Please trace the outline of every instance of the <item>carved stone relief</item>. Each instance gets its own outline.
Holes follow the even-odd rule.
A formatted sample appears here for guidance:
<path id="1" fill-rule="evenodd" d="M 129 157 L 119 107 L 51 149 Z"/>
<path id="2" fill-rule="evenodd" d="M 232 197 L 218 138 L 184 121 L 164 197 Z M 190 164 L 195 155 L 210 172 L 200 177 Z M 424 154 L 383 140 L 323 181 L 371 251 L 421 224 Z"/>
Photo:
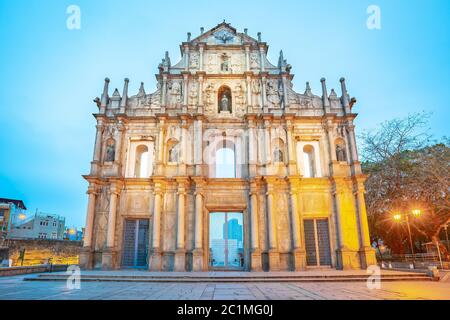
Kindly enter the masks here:
<path id="1" fill-rule="evenodd" d="M 278 80 L 274 79 L 272 79 L 267 81 L 267 98 L 268 104 L 270 108 L 280 108 L 282 99 L 281 95 L 281 91 L 278 84 Z"/>
<path id="2" fill-rule="evenodd" d="M 176 107 L 181 104 L 181 98 L 182 92 L 181 85 L 180 81 L 175 80 L 170 82 L 168 87 L 169 91 L 169 106 L 174 107 Z"/>

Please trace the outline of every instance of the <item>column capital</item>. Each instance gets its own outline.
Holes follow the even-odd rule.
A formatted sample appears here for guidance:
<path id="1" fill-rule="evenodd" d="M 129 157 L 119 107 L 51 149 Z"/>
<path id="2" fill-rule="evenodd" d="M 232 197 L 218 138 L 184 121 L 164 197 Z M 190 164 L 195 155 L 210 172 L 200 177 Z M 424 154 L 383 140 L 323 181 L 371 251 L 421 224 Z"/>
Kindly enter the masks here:
<path id="1" fill-rule="evenodd" d="M 98 193 L 98 187 L 94 185 L 95 186 L 89 186 L 87 192 L 85 192 L 89 195 L 97 195 Z"/>

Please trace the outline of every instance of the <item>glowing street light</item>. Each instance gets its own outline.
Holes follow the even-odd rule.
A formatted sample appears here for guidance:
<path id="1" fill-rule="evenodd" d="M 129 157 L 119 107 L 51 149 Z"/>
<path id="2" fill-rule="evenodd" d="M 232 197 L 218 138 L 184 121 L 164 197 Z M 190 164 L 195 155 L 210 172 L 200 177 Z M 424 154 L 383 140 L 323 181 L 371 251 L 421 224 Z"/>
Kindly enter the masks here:
<path id="1" fill-rule="evenodd" d="M 413 262 L 413 266 L 415 262 L 415 255 L 412 238 L 409 220 L 409 213 L 401 214 L 402 213 L 397 213 L 393 215 L 394 220 L 398 222 L 400 222 L 401 221 L 403 216 L 405 216 L 405 220 L 406 220 L 409 238 L 410 245 L 412 256 Z M 420 217 L 421 213 L 421 210 L 419 209 L 413 209 L 411 212 L 412 216 L 416 217 L 416 218 Z"/>

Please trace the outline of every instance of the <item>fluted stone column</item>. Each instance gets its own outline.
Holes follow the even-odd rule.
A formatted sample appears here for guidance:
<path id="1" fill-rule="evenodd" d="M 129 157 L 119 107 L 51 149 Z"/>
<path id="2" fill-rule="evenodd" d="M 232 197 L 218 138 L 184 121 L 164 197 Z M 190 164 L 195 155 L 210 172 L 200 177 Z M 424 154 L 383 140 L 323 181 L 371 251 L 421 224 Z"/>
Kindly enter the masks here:
<path id="1" fill-rule="evenodd" d="M 193 262 L 193 271 L 203 271 L 204 267 L 203 258 L 203 235 L 204 231 L 203 228 L 203 218 L 204 220 L 203 211 L 203 187 L 204 181 L 200 179 L 194 179 L 196 184 L 195 199 L 195 230 L 194 239 Z"/>
<path id="2" fill-rule="evenodd" d="M 290 191 L 291 214 L 291 218 L 293 237 L 293 251 L 292 251 L 294 259 L 294 271 L 306 270 L 306 253 L 305 248 L 303 242 L 302 231 L 302 220 L 300 216 L 299 204 L 298 199 L 300 179 L 299 177 L 289 177 Z"/>
<path id="3" fill-rule="evenodd" d="M 150 264 L 150 270 L 155 271 L 161 271 L 162 263 L 162 259 L 160 241 L 161 237 L 160 234 L 161 222 L 161 218 L 163 199 L 164 193 L 160 182 L 156 182 L 155 187 L 153 219 L 152 232 L 152 246 Z"/>
<path id="4" fill-rule="evenodd" d="M 183 107 L 187 107 L 188 103 L 188 89 L 189 79 L 189 75 L 187 72 L 183 72 Z"/>
<path id="5" fill-rule="evenodd" d="M 117 249 L 115 246 L 116 217 L 117 213 L 117 203 L 119 192 L 118 186 L 114 184 L 111 184 L 110 189 L 110 198 L 108 218 L 107 229 L 106 249 L 102 255 L 102 269 L 114 269 L 116 266 L 116 261 Z"/>
<path id="6" fill-rule="evenodd" d="M 203 104 L 204 106 L 203 96 L 204 80 L 203 73 L 200 73 L 199 76 L 198 96 L 198 113 L 202 113 L 203 111 Z"/>
<path id="7" fill-rule="evenodd" d="M 271 162 L 271 139 L 270 134 L 271 124 L 269 120 L 265 118 L 264 123 L 264 133 L 265 153 L 264 158 L 265 164 L 267 164 Z"/>
<path id="8" fill-rule="evenodd" d="M 265 72 L 265 63 L 264 59 L 265 55 L 265 51 L 264 46 L 260 46 L 259 50 L 260 52 L 260 70 L 261 72 Z"/>
<path id="9" fill-rule="evenodd" d="M 348 139 L 350 143 L 350 148 L 353 162 L 358 162 L 358 158 L 357 147 L 356 142 L 354 129 L 354 125 L 351 124 L 347 126 L 348 130 Z"/>
<path id="10" fill-rule="evenodd" d="M 266 76 L 264 75 L 262 75 L 262 79 L 261 80 L 262 84 L 261 88 L 261 100 L 263 111 L 263 112 L 267 112 L 268 111 L 267 108 L 266 87 L 267 83 L 266 80 Z"/>
<path id="11" fill-rule="evenodd" d="M 249 126 L 248 130 L 249 136 L 249 153 L 248 151 L 249 157 L 249 176 L 252 177 L 256 176 L 257 172 L 256 168 L 258 156 L 257 151 L 257 137 L 255 119 L 253 118 L 249 118 Z"/>
<path id="12" fill-rule="evenodd" d="M 102 139 L 104 128 L 103 119 L 98 117 L 97 121 L 96 130 L 96 135 L 94 148 L 93 161 L 91 165 L 91 175 L 97 175 L 101 158 Z"/>
<path id="13" fill-rule="evenodd" d="M 251 186 L 250 197 L 251 219 L 251 261 L 250 265 L 252 271 L 261 271 L 262 269 L 261 253 L 259 241 L 259 222 L 258 199 L 258 187 L 256 182 L 252 182 Z"/>
<path id="14" fill-rule="evenodd" d="M 159 123 L 158 148 L 157 153 L 156 174 L 159 175 L 164 175 L 164 149 L 165 143 L 164 145 L 166 127 L 165 120 L 164 116 L 159 119 Z"/>
<path id="15" fill-rule="evenodd" d="M 195 119 L 194 124 L 194 162 L 196 169 L 196 175 L 201 175 L 202 173 L 203 155 L 203 145 L 202 147 L 203 139 L 203 127 L 201 115 Z"/>
<path id="16" fill-rule="evenodd" d="M 288 158 L 288 164 L 289 174 L 292 175 L 296 175 L 297 173 L 297 155 L 296 144 L 294 141 L 293 134 L 293 130 L 294 128 L 292 124 L 291 119 L 288 119 L 286 124 L 287 130 L 287 136 Z"/>
<path id="17" fill-rule="evenodd" d="M 364 194 L 365 194 L 364 182 L 364 178 L 361 178 L 356 181 L 356 196 L 358 215 L 358 219 L 360 234 L 360 251 L 361 267 L 365 269 L 366 268 L 371 265 L 377 265 L 375 250 L 371 246 L 371 242 L 368 224 L 367 214 Z"/>
<path id="18" fill-rule="evenodd" d="M 83 248 L 80 253 L 80 258 L 79 256 L 80 263 L 80 267 L 84 269 L 91 269 L 93 265 L 93 243 L 92 245 L 95 216 L 96 197 L 97 193 L 95 184 L 90 184 L 87 192 L 88 196 L 87 214 L 84 235 Z"/>
<path id="19" fill-rule="evenodd" d="M 250 72 L 250 45 L 245 45 L 245 63 L 247 73 L 249 70 Z"/>
<path id="20" fill-rule="evenodd" d="M 85 230 L 83 247 L 91 247 L 92 245 L 92 240 L 94 224 L 95 211 L 96 199 L 96 192 L 95 187 L 89 187 L 88 192 L 88 202 L 87 213 Z"/>
<path id="21" fill-rule="evenodd" d="M 356 222 L 353 215 L 353 217 L 347 213 L 349 212 L 353 212 L 357 209 L 353 204 L 348 201 L 348 187 L 345 178 L 335 178 L 334 185 L 335 185 L 334 196 L 334 200 L 335 202 L 333 207 L 335 209 L 337 236 L 339 240 L 337 248 L 337 267 L 344 270 L 351 269 L 358 269 L 361 267 L 359 251 L 359 235 L 358 228 L 351 229 L 346 228 L 344 233 L 344 226 L 350 223 L 352 224 Z"/>
<path id="22" fill-rule="evenodd" d="M 177 178 L 178 186 L 178 195 L 177 218 L 177 239 L 175 257 L 175 271 L 186 271 L 186 264 L 185 259 L 186 255 L 185 244 L 185 225 L 186 214 L 185 210 L 186 188 L 187 178 Z"/>
<path id="23" fill-rule="evenodd" d="M 199 70 L 201 71 L 205 71 L 203 70 L 204 68 L 204 46 L 203 44 L 199 44 L 199 50 L 200 54 L 199 61 Z"/>
<path id="24" fill-rule="evenodd" d="M 269 240 L 269 265 L 270 271 L 280 271 L 279 262 L 280 258 L 278 249 L 277 230 L 276 209 L 276 205 L 274 202 L 274 198 L 276 178 L 271 177 L 267 177 L 267 208 Z"/>
<path id="25" fill-rule="evenodd" d="M 167 103 L 167 74 L 163 74 L 163 78 L 161 91 L 161 107 L 164 108 L 166 107 Z"/>

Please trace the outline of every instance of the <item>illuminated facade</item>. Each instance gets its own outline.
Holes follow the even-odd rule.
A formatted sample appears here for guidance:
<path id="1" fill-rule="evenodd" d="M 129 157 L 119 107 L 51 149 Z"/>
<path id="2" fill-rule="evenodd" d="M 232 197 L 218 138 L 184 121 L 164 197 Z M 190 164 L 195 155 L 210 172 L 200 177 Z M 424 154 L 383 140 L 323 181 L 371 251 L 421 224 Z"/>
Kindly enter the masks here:
<path id="1" fill-rule="evenodd" d="M 97 123 L 94 157 L 89 175 L 84 176 L 89 183 L 87 218 L 83 251 L 79 259 L 82 267 L 112 269 L 131 267 L 165 271 L 203 271 L 214 269 L 269 270 L 302 270 L 319 267 L 345 269 L 363 268 L 375 262 L 375 255 L 370 243 L 364 198 L 364 180 L 358 159 L 353 121 L 357 115 L 351 112 L 355 101 L 347 94 L 345 80 L 341 79 L 342 94 L 339 98 L 333 89 L 328 95 L 325 79 L 321 80 L 322 96 L 313 95 L 308 82 L 302 95 L 293 90 L 291 68 L 281 52 L 277 66 L 267 60 L 268 47 L 259 34 L 256 39 L 224 22 L 192 39 L 190 34 L 180 47 L 182 56 L 180 63 L 172 64 L 167 52 L 159 67 L 156 92 L 147 94 L 142 83 L 137 95 L 128 96 L 128 78 L 121 94 L 117 90 L 109 97 L 109 79 L 105 79 L 103 95 L 95 100 L 99 109 L 95 116 Z M 242 241 L 230 238 L 226 226 L 237 224 L 242 227 Z"/>

